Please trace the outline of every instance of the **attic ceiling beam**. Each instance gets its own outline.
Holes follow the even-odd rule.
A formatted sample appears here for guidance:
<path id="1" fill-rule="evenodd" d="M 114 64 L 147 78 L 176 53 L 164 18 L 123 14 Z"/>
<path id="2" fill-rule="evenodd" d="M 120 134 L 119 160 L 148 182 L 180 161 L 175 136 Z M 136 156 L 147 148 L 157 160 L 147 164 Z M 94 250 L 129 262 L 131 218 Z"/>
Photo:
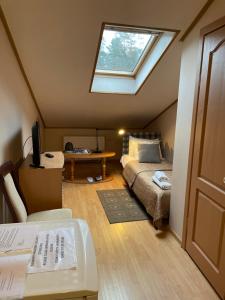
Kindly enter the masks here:
<path id="1" fill-rule="evenodd" d="M 193 21 L 189 26 L 180 39 L 181 42 L 183 42 L 187 37 L 192 30 L 206 12 L 210 6 L 214 1 L 215 0 L 208 0 L 206 3 L 199 12 Z"/>
<path id="2" fill-rule="evenodd" d="M 44 127 L 45 129 L 46 125 L 42 115 L 33 91 L 29 82 L 28 78 L 26 74 L 21 60 L 18 53 L 17 49 L 8 24 L 4 13 L 1 4 L 0 6 L 0 18 L 2 22 L 4 27 L 10 43 L 13 51 L 17 60 L 19 67 L 26 83 L 36 108 L 38 112 Z"/>
<path id="3" fill-rule="evenodd" d="M 155 117 L 148 122 L 142 129 L 146 129 L 148 127 L 156 120 L 168 110 L 174 105 L 178 102 L 178 99 L 177 99 L 174 101 L 162 111 Z"/>

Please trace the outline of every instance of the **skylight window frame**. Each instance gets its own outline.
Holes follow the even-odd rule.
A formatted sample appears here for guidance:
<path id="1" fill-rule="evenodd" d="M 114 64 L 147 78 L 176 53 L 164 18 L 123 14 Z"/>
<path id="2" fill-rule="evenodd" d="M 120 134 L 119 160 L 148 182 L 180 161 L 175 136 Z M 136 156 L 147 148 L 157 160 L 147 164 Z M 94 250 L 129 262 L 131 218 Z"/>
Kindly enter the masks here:
<path id="1" fill-rule="evenodd" d="M 91 76 L 89 88 L 89 93 L 93 94 L 120 95 L 124 95 L 135 96 L 140 93 L 141 89 L 145 84 L 167 52 L 176 39 L 180 32 L 179 29 L 166 28 L 162 28 L 151 26 L 147 27 L 138 25 L 130 25 L 118 23 L 102 22 L 101 29 L 99 35 L 97 46 L 96 53 Z M 103 75 L 96 74 L 96 68 L 100 49 L 104 30 L 108 26 L 113 26 L 111 27 L 116 28 L 122 27 L 123 29 L 128 28 L 136 28 L 149 31 L 160 32 L 160 37 L 154 45 L 146 56 L 137 73 L 135 77 L 119 75 L 114 75 L 110 74 L 106 75 L 102 74 Z M 165 47 L 159 57 L 155 61 L 149 69 L 149 65 L 151 57 L 155 56 L 156 50 L 162 39 L 164 39 L 166 33 L 167 37 L 170 32 L 172 36 L 172 38 Z M 143 69 L 145 73 L 144 78 L 139 81 L 137 81 L 139 77 Z M 133 87 L 127 85 L 128 81 L 132 83 Z M 99 84 L 100 80 L 105 82 Z M 118 83 L 118 87 L 114 86 Z M 147 61 L 149 63 L 146 65 Z M 114 81 L 117 80 L 117 83 Z"/>
<path id="2" fill-rule="evenodd" d="M 162 33 L 160 32 L 156 33 L 153 34 L 155 35 L 152 42 L 146 45 L 146 49 L 144 49 L 143 53 L 139 59 L 139 60 L 134 69 L 132 73 L 132 77 L 134 77 L 135 78 L 142 65 L 144 64 L 146 58 L 150 53 L 160 38 L 160 37 Z"/>
<path id="3" fill-rule="evenodd" d="M 148 54 L 149 54 L 159 39 L 162 32 L 161 32 L 157 30 L 156 31 L 151 29 L 145 28 L 136 27 L 132 26 L 114 25 L 103 24 L 98 51 L 97 52 L 97 57 L 94 72 L 94 74 L 99 75 L 124 77 L 128 77 L 135 78 L 139 70 Z M 100 53 L 103 36 L 104 30 L 106 29 L 118 32 L 121 31 L 121 32 L 136 33 L 142 34 L 145 33 L 154 35 L 153 40 L 150 39 L 143 50 L 141 55 L 138 60 L 137 64 L 132 72 L 121 71 L 105 70 L 101 70 L 97 69 L 97 65 L 98 59 Z"/>

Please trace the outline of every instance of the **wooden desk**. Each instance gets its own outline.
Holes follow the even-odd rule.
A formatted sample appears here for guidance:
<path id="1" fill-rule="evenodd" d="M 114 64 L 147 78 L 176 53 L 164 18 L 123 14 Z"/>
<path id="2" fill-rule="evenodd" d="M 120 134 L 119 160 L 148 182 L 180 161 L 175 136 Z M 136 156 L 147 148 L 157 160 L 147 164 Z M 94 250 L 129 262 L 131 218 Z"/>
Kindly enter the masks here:
<path id="1" fill-rule="evenodd" d="M 72 182 L 76 182 L 75 179 L 75 161 L 82 160 L 96 160 L 100 159 L 102 164 L 102 180 L 98 182 L 103 182 L 111 180 L 112 178 L 106 176 L 106 159 L 114 157 L 117 154 L 114 152 L 103 152 L 101 153 L 94 153 L 86 154 L 68 153 L 64 153 L 64 158 L 70 160 L 71 162 L 71 176 L 70 181 Z"/>
<path id="2" fill-rule="evenodd" d="M 62 152 L 47 152 L 54 155 L 53 159 L 45 157 L 45 154 L 41 154 L 41 165 L 46 168 L 33 168 L 29 166 L 32 162 L 32 156 L 30 155 L 28 156 L 19 169 L 19 182 L 20 186 L 25 198 L 29 214 L 35 212 L 52 209 L 61 208 L 62 206 L 62 174 L 64 163 L 64 157 Z"/>

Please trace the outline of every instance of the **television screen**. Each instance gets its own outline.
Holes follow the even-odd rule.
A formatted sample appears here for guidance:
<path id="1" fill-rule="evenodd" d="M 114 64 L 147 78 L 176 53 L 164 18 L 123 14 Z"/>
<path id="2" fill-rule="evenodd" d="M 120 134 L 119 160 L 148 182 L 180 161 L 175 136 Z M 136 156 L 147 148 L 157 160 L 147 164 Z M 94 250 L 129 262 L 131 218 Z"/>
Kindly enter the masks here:
<path id="1" fill-rule="evenodd" d="M 40 167 L 40 131 L 38 122 L 36 122 L 32 127 L 32 135 L 33 153 L 33 167 Z"/>

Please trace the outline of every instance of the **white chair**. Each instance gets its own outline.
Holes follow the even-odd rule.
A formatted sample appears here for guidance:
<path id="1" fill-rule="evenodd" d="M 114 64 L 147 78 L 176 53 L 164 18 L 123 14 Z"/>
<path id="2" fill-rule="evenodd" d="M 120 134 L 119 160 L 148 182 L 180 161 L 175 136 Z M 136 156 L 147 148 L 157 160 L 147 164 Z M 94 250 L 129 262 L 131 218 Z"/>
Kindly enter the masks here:
<path id="1" fill-rule="evenodd" d="M 33 213 L 29 215 L 27 213 L 26 206 L 26 202 L 18 185 L 17 185 L 15 173 L 15 168 L 14 164 L 10 161 L 8 161 L 0 167 L 0 189 L 2 192 L 14 219 L 14 222 L 27 222 L 40 221 L 59 220 L 72 219 L 72 213 L 71 209 L 66 208 L 56 209 L 44 211 Z"/>

